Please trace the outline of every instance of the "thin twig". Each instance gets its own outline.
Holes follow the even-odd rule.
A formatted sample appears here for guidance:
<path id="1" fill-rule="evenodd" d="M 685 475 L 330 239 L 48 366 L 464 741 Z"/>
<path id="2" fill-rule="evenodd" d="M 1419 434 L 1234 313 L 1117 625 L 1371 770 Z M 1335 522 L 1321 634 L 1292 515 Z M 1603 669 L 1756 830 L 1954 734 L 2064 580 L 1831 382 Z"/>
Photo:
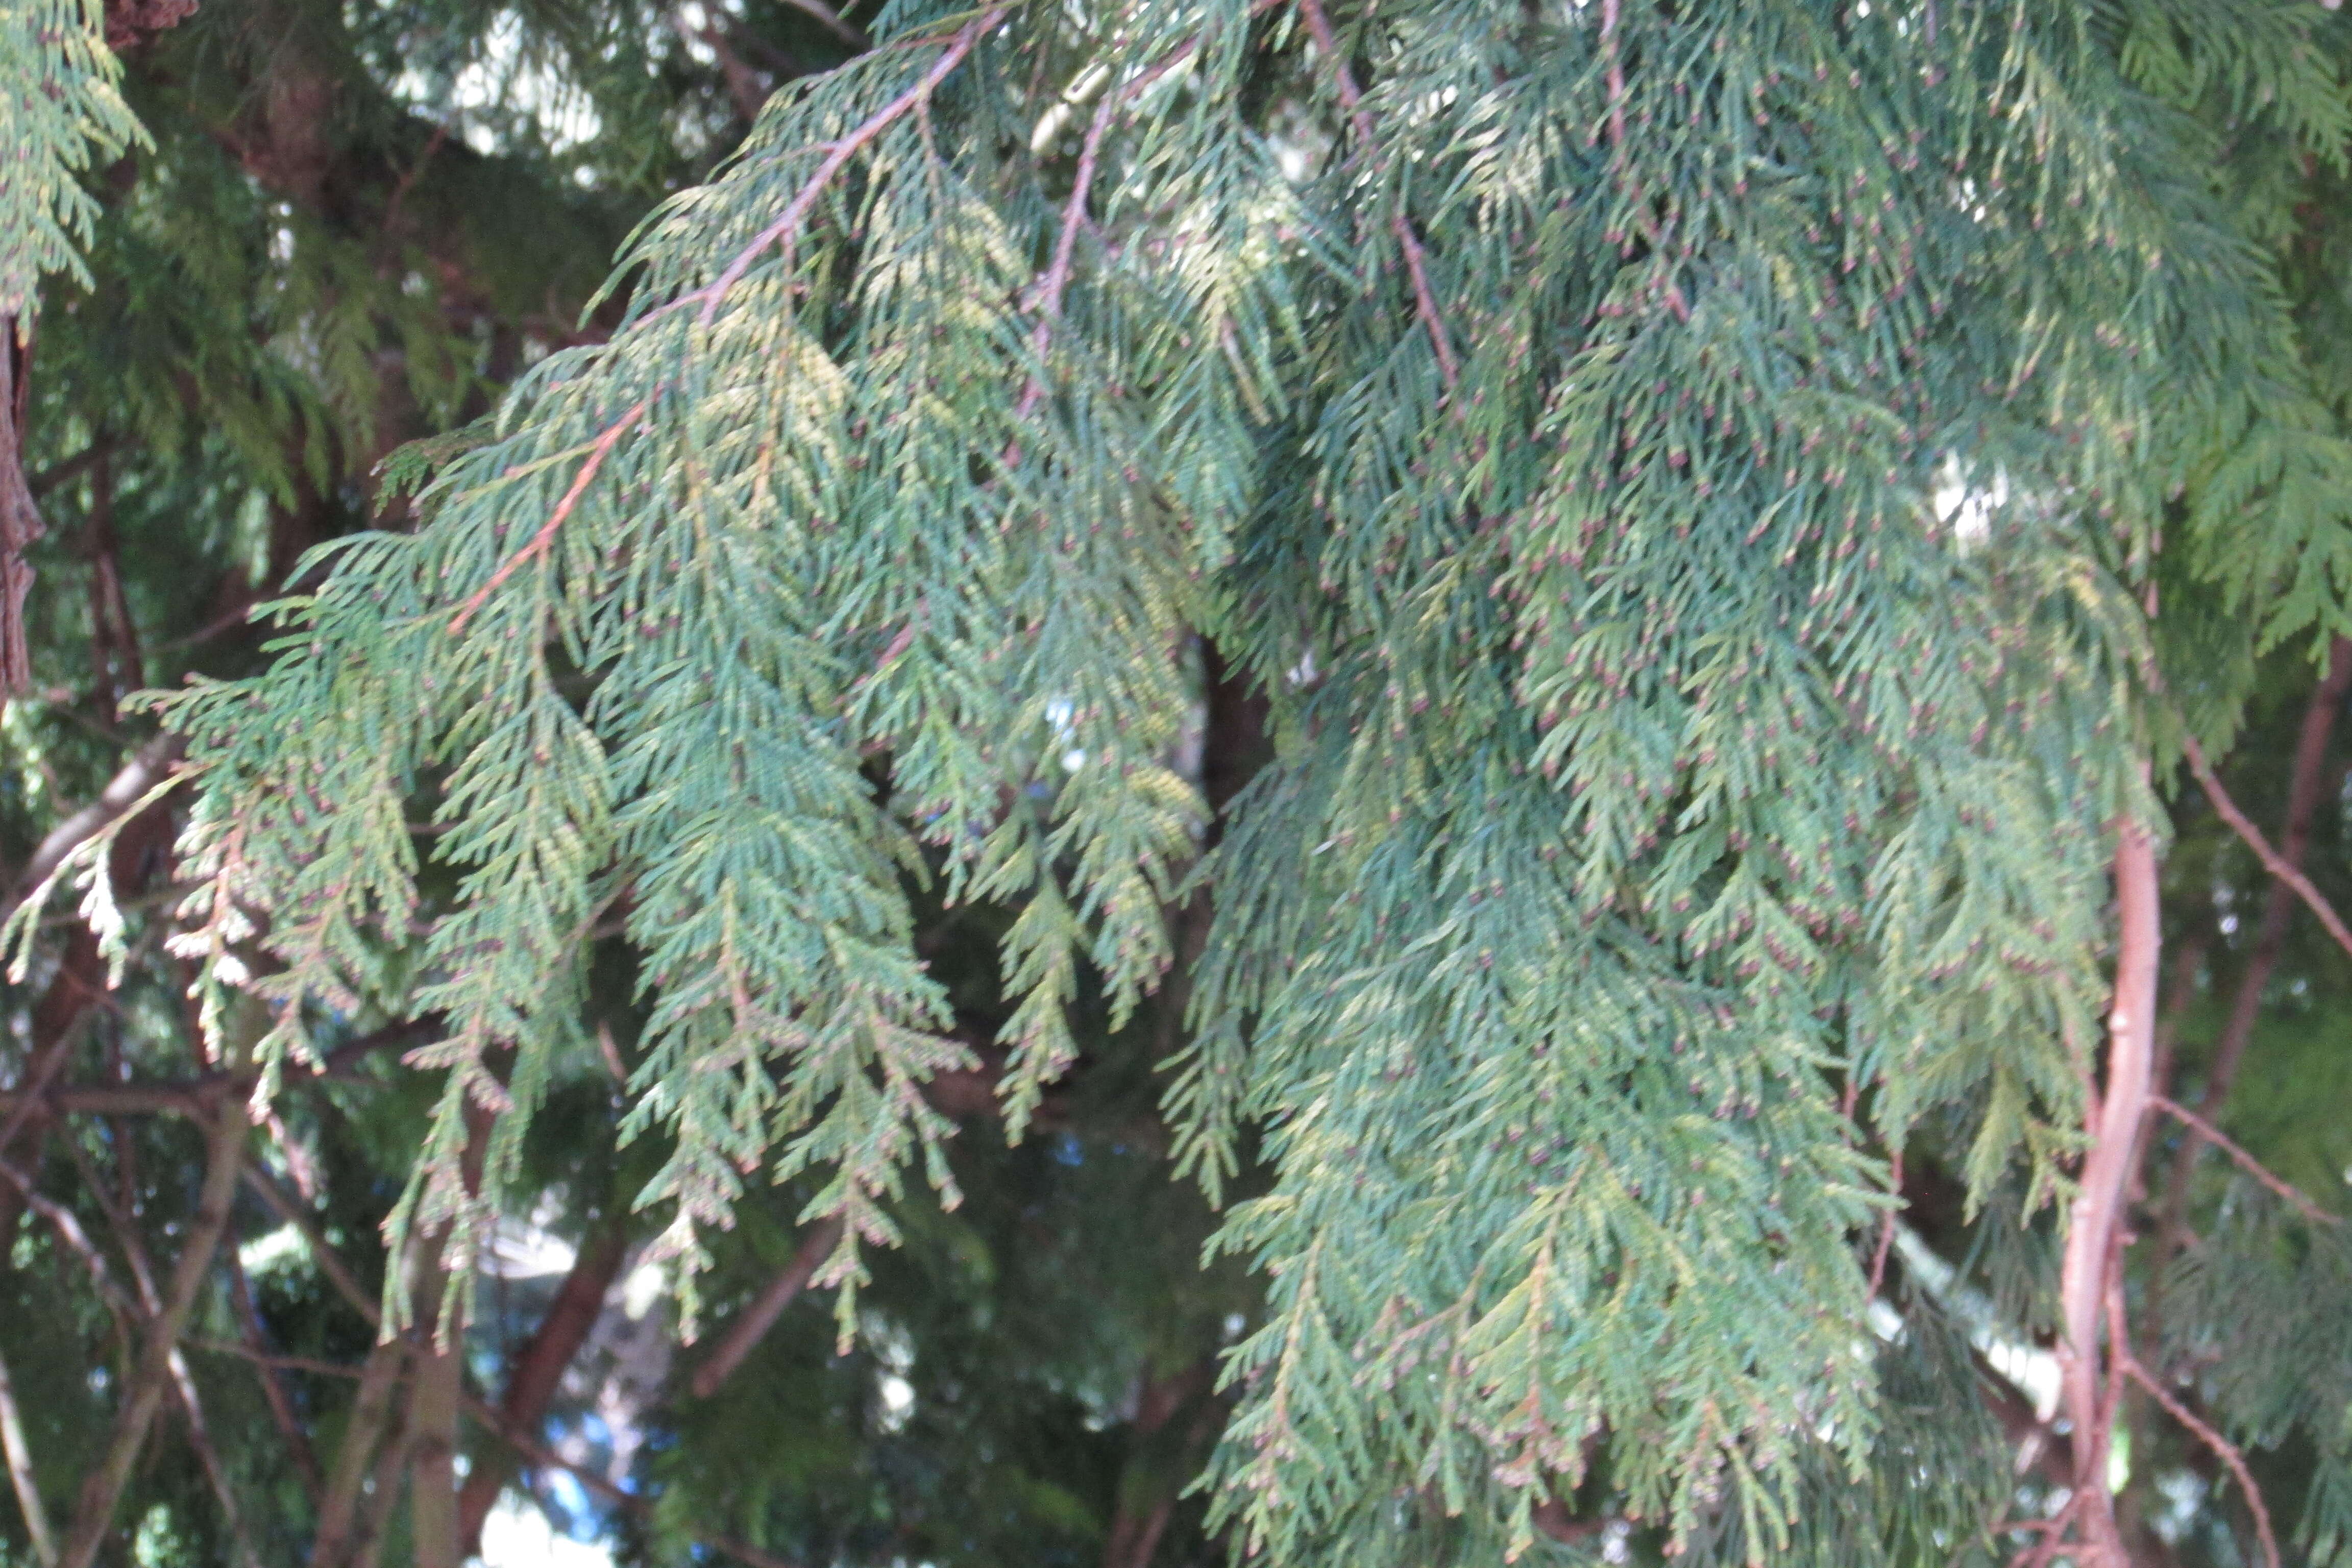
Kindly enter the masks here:
<path id="1" fill-rule="evenodd" d="M 1102 141 L 1122 105 L 1198 49 L 1202 37 L 1196 33 L 1128 81 L 1106 90 L 1085 135 L 1048 268 L 1032 290 L 1039 316 L 1032 335 L 1032 353 L 1038 365 L 1027 381 L 1014 414 L 1016 423 L 1027 416 L 1045 393 L 1044 361 L 1061 317 L 1063 299 L 1073 269 L 1076 237 L 1087 225 L 1087 202 L 1097 168 Z M 1007 453 L 1007 466 L 1017 460 L 1020 447 L 1017 439 Z M 912 626 L 901 637 L 911 637 Z"/>
<path id="2" fill-rule="evenodd" d="M 300 1424 L 276 1368 L 256 1363 L 256 1373 L 267 1405 L 311 1508 L 315 1510 L 323 1496 L 324 1479 L 308 1432 Z M 257 1357 L 268 1355 L 266 1326 L 236 1247 L 223 1248 L 234 1316 L 243 1342 Z"/>
<path id="3" fill-rule="evenodd" d="M 2204 1139 L 2226 1152 L 2247 1172 L 2315 1223 L 2336 1225 L 2342 1224 L 2340 1217 L 2325 1210 L 2299 1189 L 2267 1170 L 2249 1152 L 2221 1132 L 2205 1119 L 2163 1095 L 2152 1095 L 2149 1101 L 2152 1107 L 2170 1114 Z"/>
<path id="4" fill-rule="evenodd" d="M 142 1316 L 137 1302 L 116 1282 L 104 1257 L 71 1210 L 35 1190 L 31 1176 L 8 1161 L 0 1158 L 0 1176 L 16 1187 L 26 1206 L 49 1223 L 68 1249 L 81 1260 L 101 1301 L 122 1321 L 127 1332 Z"/>
<path id="5" fill-rule="evenodd" d="M 597 437 L 588 457 L 552 513 L 530 542 L 511 555 L 466 603 L 449 623 L 448 636 L 461 635 L 467 624 L 486 601 L 527 560 L 544 553 L 618 441 L 646 412 L 653 399 L 649 397 L 639 402 Z"/>
<path id="6" fill-rule="evenodd" d="M 1032 334 L 1032 354 L 1038 363 L 1022 395 L 1014 416 L 1016 421 L 1025 417 L 1045 395 L 1044 361 L 1060 316 L 1062 302 L 1073 263 L 1076 236 L 1086 218 L 1087 203 L 1097 168 L 1101 142 L 1125 96 L 1121 91 L 1106 92 L 1088 125 L 1065 208 L 1053 258 L 1038 288 L 1039 318 Z"/>
<path id="7" fill-rule="evenodd" d="M 1876 1245 L 1869 1282 L 1869 1295 L 1874 1299 L 1880 1294 L 1894 1237 L 1896 1221 L 1896 1208 L 1890 1207 L 1884 1218 L 1881 1233 Z M 1904 1171 L 1903 1153 L 1899 1147 L 1892 1154 L 1890 1165 L 1890 1186 L 1895 1196 L 1899 1200 Z"/>
<path id="8" fill-rule="evenodd" d="M 251 1070 L 225 1070 L 191 1079 L 49 1088 L 40 1084 L 0 1092 L 0 1105 L 12 1118 L 0 1148 L 12 1137 L 20 1118 L 37 1109 L 56 1114 L 94 1114 L 113 1117 L 151 1114 L 205 1115 L 224 1094 L 245 1099 L 260 1076 Z M 355 1070 L 365 1057 L 388 1047 L 405 1045 L 434 1027 L 429 1019 L 407 1020 L 374 1030 L 329 1052 L 318 1069 L 298 1076 L 296 1082 L 368 1081 Z M 44 1064 L 53 1077 L 55 1058 Z"/>
<path id="9" fill-rule="evenodd" d="M 1402 210 L 1391 216 L 1390 229 L 1402 247 L 1415 295 L 1417 314 L 1432 342 L 1444 386 L 1451 392 L 1457 381 L 1457 368 L 1425 269 L 1423 247 Z M 1361 94 L 1338 47 L 1335 35 L 1318 0 L 1297 0 L 1299 11 L 1318 50 L 1331 61 L 1335 89 L 1367 151 L 1377 156 L 1380 146 L 1370 110 L 1362 104 Z M 1607 0 L 1613 16 L 1615 0 Z"/>
<path id="10" fill-rule="evenodd" d="M 344 1380 L 357 1380 L 364 1375 L 363 1368 L 314 1358 L 257 1350 L 244 1344 L 208 1339 L 191 1339 L 184 1342 L 188 1347 L 204 1352 L 234 1357 L 265 1369 L 301 1372 Z"/>
<path id="11" fill-rule="evenodd" d="M 2253 851 L 2271 875 L 2298 894 L 2340 946 L 2352 954 L 2352 933 L 2315 887 L 2271 846 L 2259 828 L 2241 811 L 2224 789 L 2194 738 L 2183 737 L 2184 752 L 2193 773 L 2219 815 Z"/>
<path id="12" fill-rule="evenodd" d="M 313 1215 L 293 1200 L 286 1196 L 259 1168 L 247 1162 L 242 1173 L 248 1187 L 302 1237 L 320 1269 L 333 1288 L 372 1328 L 381 1328 L 380 1305 L 361 1286 L 345 1263 L 326 1240 Z"/>
<path id="13" fill-rule="evenodd" d="M 861 50 L 871 47 L 871 41 L 866 33 L 846 20 L 821 0 L 784 0 L 789 5 L 817 20 L 842 40 Z"/>
<path id="14" fill-rule="evenodd" d="M 2125 1345 L 2113 1352 L 2118 1368 L 2143 1386 L 2175 1419 L 2207 1445 L 2231 1471 L 2247 1500 L 2269 1568 L 2279 1568 L 2280 1557 L 2266 1505 L 2238 1449 L 2212 1427 L 2196 1415 L 2154 1378 Z"/>

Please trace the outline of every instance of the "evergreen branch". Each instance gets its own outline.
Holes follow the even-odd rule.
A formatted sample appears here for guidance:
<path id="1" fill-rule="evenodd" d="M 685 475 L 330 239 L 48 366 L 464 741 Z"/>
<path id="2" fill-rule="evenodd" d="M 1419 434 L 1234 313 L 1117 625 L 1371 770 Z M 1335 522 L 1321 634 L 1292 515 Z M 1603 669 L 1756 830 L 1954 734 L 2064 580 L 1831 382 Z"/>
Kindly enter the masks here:
<path id="1" fill-rule="evenodd" d="M 700 321 L 706 326 L 714 319 L 726 293 L 769 246 L 782 241 L 787 267 L 791 264 L 798 226 L 829 184 L 852 157 L 928 97 L 969 53 L 992 25 L 1004 16 L 1005 6 L 986 11 L 964 26 L 921 79 L 832 145 L 828 154 L 775 219 L 736 255 L 709 286 L 675 302 L 678 306 L 697 298 L 702 300 Z"/>
<path id="2" fill-rule="evenodd" d="M 2352 934 L 2326 900 L 2297 868 L 2273 847 L 2258 827 L 2240 809 L 2222 786 L 2194 737 L 2183 736 L 2183 748 L 2193 773 L 2219 815 L 2254 852 L 2272 876 L 2299 895 L 2338 944 L 2352 954 Z"/>
<path id="3" fill-rule="evenodd" d="M 503 563 L 486 584 L 468 599 L 448 624 L 448 636 L 459 637 L 471 617 L 500 585 L 527 561 L 544 552 L 551 546 L 554 537 L 623 436 L 646 414 L 654 399 L 650 396 L 640 401 L 596 437 L 589 455 L 560 502 L 531 540 Z"/>
<path id="4" fill-rule="evenodd" d="M 2238 1448 L 2196 1415 L 2150 1374 L 2120 1337 L 2110 1351 L 2117 1367 L 2148 1392 L 2169 1415 L 2210 1448 L 2231 1471 L 2239 1485 L 2252 1512 L 2268 1568 L 2279 1568 L 2281 1560 L 2267 1507 Z"/>
<path id="5" fill-rule="evenodd" d="M 1087 200 L 1097 168 L 1101 142 L 1122 105 L 1199 48 L 1201 39 L 1197 34 L 1168 52 L 1129 82 L 1104 95 L 1084 138 L 1049 267 L 1036 287 L 1039 320 L 1032 336 L 1032 350 L 1040 369 L 1030 377 L 1013 415 L 1016 422 L 1025 416 L 1044 395 L 1043 361 L 1061 316 L 1062 301 L 1074 264 L 1076 237 L 1086 222 Z"/>
<path id="6" fill-rule="evenodd" d="M 1415 297 L 1416 312 L 1433 344 L 1444 384 L 1450 392 L 1459 379 L 1451 346 L 1426 274 L 1423 247 L 1402 210 L 1391 214 L 1390 228 L 1402 248 Z M 1366 149 L 1381 147 L 1370 110 L 1362 104 L 1360 92 L 1338 47 L 1336 37 L 1318 0 L 1298 0 L 1300 12 L 1319 51 L 1331 59 L 1336 91 Z M 1616 0 L 1609 0 L 1612 16 Z"/>
<path id="7" fill-rule="evenodd" d="M 2244 1149 L 2228 1138 L 2203 1117 L 2158 1093 L 2148 1098 L 2150 1106 L 2178 1118 L 2195 1135 L 2222 1149 L 2250 1174 L 2315 1222 L 2332 1226 L 2342 1224 L 2340 1217 L 2326 1211 L 2294 1185 L 2270 1172 Z"/>

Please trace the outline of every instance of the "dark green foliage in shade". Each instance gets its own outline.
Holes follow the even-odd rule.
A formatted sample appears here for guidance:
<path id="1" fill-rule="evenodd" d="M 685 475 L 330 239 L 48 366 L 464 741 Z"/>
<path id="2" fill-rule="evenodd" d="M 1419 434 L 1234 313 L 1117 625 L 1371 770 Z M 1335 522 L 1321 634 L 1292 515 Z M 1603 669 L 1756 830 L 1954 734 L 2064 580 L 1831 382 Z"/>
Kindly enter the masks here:
<path id="1" fill-rule="evenodd" d="M 363 5 L 219 0 L 114 60 L 79 9 L 0 62 L 53 77 L 1 207 L 0 307 L 50 273 L 28 431 L 63 531 L 34 552 L 36 693 L 7 709 L 10 868 L 152 727 L 187 764 L 60 864 L 9 926 L 19 1059 L 118 1086 L 231 1067 L 358 1289 L 289 1252 L 251 1281 L 280 1352 L 354 1371 L 383 1331 L 454 1342 L 483 1401 L 520 1384 L 558 1285 L 473 1259 L 524 1233 L 613 1263 L 605 1304 L 536 1434 L 619 1494 L 567 1493 L 476 1411 L 457 1439 L 649 1563 L 694 1548 L 819 1563 L 1653 1561 L 1843 1564 L 2006 1563 L 2062 1485 L 2023 1363 L 2059 1330 L 2059 1254 L 2092 1135 L 2116 955 L 2109 861 L 2126 824 L 2166 848 L 2164 1081 L 2326 1211 L 2342 1208 L 2347 962 L 2306 915 L 2266 937 L 2267 870 L 2177 777 L 2200 746 L 2257 822 L 2323 801 L 2292 842 L 2326 894 L 2346 882 L 2337 738 L 2288 783 L 2317 670 L 2352 633 L 2352 342 L 2342 321 L 2352 25 L 2308 0 L 2116 0 L 2095 6 L 1796 0 L 1008 5 Z M 2231 1467 L 2242 1448 L 2302 1563 L 2352 1553 L 2339 1229 L 2181 1157 L 2180 1123 L 2155 1119 L 2118 1295 L 2145 1361 L 2232 1455 L 2137 1392 L 2116 1406 L 2126 1528 L 2184 1562 L 2242 1562 L 2260 1544 Z M 370 1424 L 352 1381 L 306 1384 L 290 1418 L 229 1362 L 205 1364 L 225 1466 L 174 1449 L 122 1505 L 188 1555 L 236 1553 L 217 1472 L 262 1554 L 299 1555 L 325 1510 L 278 1422 L 335 1451 Z M 121 1116 L 61 1121 L 12 1156 L 99 1230 L 189 1202 L 197 1134 Z M 14 1329 L 0 1337 L 60 1509 L 116 1398 Z M 28 1220 L 5 1287 L 126 1368 L 96 1287 Z M 753 1353 L 701 1395 L 692 1374 L 811 1238 L 834 1240 Z M 47 995 L 105 967 L 120 983 L 108 1021 L 44 1039 Z M 381 1510 L 387 1552 L 436 1562 L 414 1504 Z M 254 1327 L 216 1281 L 205 1339 Z"/>

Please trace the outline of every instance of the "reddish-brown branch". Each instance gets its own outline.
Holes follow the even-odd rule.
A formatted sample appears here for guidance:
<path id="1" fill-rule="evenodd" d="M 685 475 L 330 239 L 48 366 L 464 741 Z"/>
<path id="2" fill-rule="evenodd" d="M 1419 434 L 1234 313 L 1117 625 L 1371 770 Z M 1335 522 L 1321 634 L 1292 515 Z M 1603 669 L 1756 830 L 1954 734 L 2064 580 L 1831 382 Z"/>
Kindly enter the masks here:
<path id="1" fill-rule="evenodd" d="M 1895 1228 L 1897 1209 L 1891 1206 L 1884 1218 L 1874 1258 L 1868 1286 L 1869 1295 L 1874 1300 L 1881 1292 Z M 1903 1152 L 1898 1148 L 1893 1152 L 1890 1163 L 1890 1194 L 1899 1201 L 1903 1180 Z"/>
<path id="2" fill-rule="evenodd" d="M 1129 1430 L 1130 1456 L 1119 1486 L 1119 1498 L 1106 1539 L 1101 1568 L 1148 1568 L 1169 1523 L 1193 1452 L 1207 1435 L 1217 1412 L 1213 1400 L 1176 1438 L 1172 1449 L 1163 1434 L 1176 1415 L 1213 1391 L 1216 1369 L 1215 1357 L 1203 1356 L 1164 1376 L 1145 1370 Z"/>
<path id="3" fill-rule="evenodd" d="M 751 1353 L 840 1241 L 841 1223 L 837 1218 L 821 1221 L 809 1230 L 791 1259 L 770 1279 L 695 1373 L 689 1385 L 697 1397 L 709 1398 Z"/>
<path id="4" fill-rule="evenodd" d="M 792 260 L 798 227 L 832 180 L 857 153 L 930 95 L 1004 13 L 1002 7 L 986 12 L 965 26 L 921 79 L 832 145 L 825 158 L 775 219 L 738 253 L 712 283 L 676 302 L 701 300 L 700 320 L 706 326 L 714 319 L 726 293 L 770 246 L 782 242 L 787 267 Z"/>
<path id="5" fill-rule="evenodd" d="M 18 1118 L 39 1112 L 56 1115 L 93 1114 L 115 1117 L 164 1113 L 205 1118 L 224 1097 L 247 1098 L 259 1075 L 250 1070 L 223 1071 L 186 1079 L 51 1087 L 37 1083 L 16 1090 L 0 1091 L 0 1108 L 10 1114 L 9 1138 Z M 362 1058 L 378 1051 L 412 1043 L 433 1027 L 427 1021 L 411 1020 L 375 1030 L 330 1052 L 318 1071 L 308 1076 L 307 1081 L 366 1081 L 357 1069 Z M 0 1147 L 5 1147 L 8 1137 L 0 1137 Z"/>
<path id="6" fill-rule="evenodd" d="M 2121 922 L 2105 1083 L 2089 1126 L 2089 1144 L 2070 1217 L 2061 1277 L 2063 1389 L 2073 1427 L 2082 1532 L 2093 1552 L 2118 1568 L 2125 1560 L 2105 1476 L 2112 1405 L 2105 1397 L 2100 1332 L 2108 1288 L 2120 1254 L 2121 1230 L 2141 1124 L 2151 1095 L 2160 933 L 2158 876 L 2153 843 L 2135 822 L 2118 825 L 2115 872 Z"/>
<path id="7" fill-rule="evenodd" d="M 1061 316 L 1063 297 L 1072 272 L 1077 236 L 1087 224 L 1087 204 L 1098 165 L 1101 143 L 1120 106 L 1197 49 L 1201 39 L 1197 35 L 1175 47 L 1129 81 L 1106 90 L 1083 140 L 1070 195 L 1066 200 L 1052 259 L 1034 289 L 1039 317 L 1032 334 L 1032 354 L 1037 364 L 1024 388 L 1014 415 L 1015 422 L 1026 417 L 1045 395 L 1044 360 Z M 1017 441 L 1007 457 L 1008 465 L 1018 458 Z"/>
<path id="8" fill-rule="evenodd" d="M 1044 360 L 1060 317 L 1063 298 L 1074 261 L 1076 237 L 1086 219 L 1087 201 L 1097 165 L 1101 143 L 1126 95 L 1122 89 L 1107 90 L 1086 132 L 1050 265 L 1038 287 L 1038 320 L 1032 335 L 1032 353 L 1039 364 L 1025 387 L 1015 414 L 1016 421 L 1026 416 L 1045 394 Z"/>
<path id="9" fill-rule="evenodd" d="M 2269 1568 L 2279 1568 L 2280 1557 L 2267 1507 L 2239 1450 L 2210 1425 L 2200 1419 L 2149 1373 L 2129 1350 L 2119 1343 L 2113 1354 L 2119 1370 L 2146 1389 L 2169 1415 L 2215 1453 L 2235 1478 L 2249 1505 Z"/>
<path id="10" fill-rule="evenodd" d="M 538 1430 L 565 1372 L 593 1327 L 627 1251 L 627 1228 L 615 1219 L 584 1239 L 551 1304 L 530 1337 L 512 1357 L 499 1408 L 504 1425 L 521 1430 Z M 509 1455 L 478 1453 L 457 1498 L 458 1536 L 461 1557 L 478 1554 L 483 1524 L 514 1468 Z"/>
<path id="11" fill-rule="evenodd" d="M 2238 807 L 2221 785 L 2194 738 L 2184 738 L 2184 751 L 2192 771 L 2217 812 L 2254 852 L 2273 878 L 2294 891 L 2312 910 L 2336 942 L 2352 954 L 2352 934 L 2326 900 L 2288 858 L 2273 847 L 2256 826 Z"/>
<path id="12" fill-rule="evenodd" d="M 597 437 L 587 458 L 564 496 L 533 538 L 500 565 L 488 581 L 468 599 L 449 623 L 448 633 L 452 637 L 460 635 L 474 614 L 524 563 L 549 551 L 556 534 L 621 438 L 637 423 L 650 407 L 651 397 L 640 401 Z"/>
<path id="13" fill-rule="evenodd" d="M 2352 643 L 2339 637 L 2331 645 L 2328 664 L 2305 709 L 2291 768 L 2285 816 L 2278 849 L 2279 858 L 2299 872 L 2306 853 L 2318 805 L 2328 794 L 2326 761 L 2332 731 L 2352 686 Z M 2208 1123 L 2222 1111 L 2252 1036 L 2268 983 L 2284 946 L 2296 900 L 2294 889 L 2274 876 L 2268 884 L 2260 923 L 2195 1110 Z M 2193 1126 L 2172 1161 L 2157 1228 L 2159 1273 L 2154 1295 L 2161 1297 L 2160 1265 L 2176 1252 L 2186 1221 L 2191 1181 L 2204 1140 Z"/>
<path id="14" fill-rule="evenodd" d="M 2341 1223 L 2339 1217 L 2326 1211 L 2299 1189 L 2267 1170 L 2252 1155 L 2200 1116 L 2162 1095 L 2152 1095 L 2148 1103 L 2182 1121 L 2196 1136 L 2219 1147 L 2257 1180 L 2316 1223 L 2334 1225 Z"/>
<path id="15" fill-rule="evenodd" d="M 1416 301 L 1416 312 L 1432 342 L 1444 387 L 1451 391 L 1457 382 L 1457 369 L 1444 326 L 1427 277 L 1423 247 L 1402 211 L 1391 216 L 1390 229 L 1402 249 Z M 1370 111 L 1363 106 L 1360 90 L 1339 49 L 1333 31 L 1318 0 L 1297 0 L 1299 12 L 1318 49 L 1331 62 L 1335 90 L 1368 154 L 1378 156 L 1379 144 Z M 1613 16 L 1615 0 L 1608 0 Z"/>

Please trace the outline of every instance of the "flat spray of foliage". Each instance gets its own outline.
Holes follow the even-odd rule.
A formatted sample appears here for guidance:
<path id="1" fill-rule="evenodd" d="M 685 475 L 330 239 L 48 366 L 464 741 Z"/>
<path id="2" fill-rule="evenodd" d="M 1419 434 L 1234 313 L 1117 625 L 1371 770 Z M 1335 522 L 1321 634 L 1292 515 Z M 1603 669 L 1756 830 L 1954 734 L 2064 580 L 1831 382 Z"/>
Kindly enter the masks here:
<path id="1" fill-rule="evenodd" d="M 732 163 L 649 219 L 620 258 L 625 325 L 539 362 L 457 451 L 401 463 L 424 525 L 341 542 L 261 678 L 192 687 L 163 707 L 199 770 L 184 951 L 217 1023 L 240 987 L 268 1001 L 268 1071 L 316 1060 L 315 1032 L 371 1006 L 436 1015 L 446 1096 L 394 1228 L 486 1224 L 551 1061 L 580 1026 L 583 934 L 617 911 L 643 958 L 652 1016 L 633 1117 L 674 1151 L 641 1201 L 675 1216 L 664 1246 L 691 1266 L 751 1173 L 830 1173 L 806 1215 L 849 1222 L 821 1278 L 852 1289 L 914 1166 L 954 1201 L 923 1080 L 968 1056 L 910 940 L 907 885 L 935 846 L 950 898 L 1006 904 L 1012 1133 L 1073 1053 L 1065 1011 L 1091 973 L 1121 1015 L 1158 984 L 1203 807 L 1167 760 L 1191 698 L 1172 650 L 1199 627 L 1271 694 L 1278 751 L 1203 868 L 1217 904 L 1169 1096 L 1185 1167 L 1217 1193 L 1250 1138 L 1274 1172 L 1219 1237 L 1269 1278 L 1270 1312 L 1227 1363 L 1239 1399 L 1212 1479 L 1239 1549 L 1285 1564 L 1486 1561 L 1528 1546 L 1536 1506 L 1573 1490 L 1604 1439 L 1626 1508 L 1706 1559 L 1867 1563 L 1979 1542 L 2009 1484 L 1976 1439 L 1968 1355 L 1931 1321 L 1874 1357 L 1862 1322 L 1886 1173 L 1862 1147 L 1942 1138 L 1979 1201 L 2036 1207 L 2063 1194 L 2103 1021 L 2111 825 L 2155 818 L 2147 764 L 2233 723 L 2248 669 L 2196 665 L 2198 618 L 2258 622 L 2267 641 L 2347 630 L 2352 466 L 2283 281 L 2295 201 L 2352 133 L 2343 24 L 2307 0 L 1625 4 L 1146 0 L 1104 8 L 890 1 L 866 55 L 778 94 Z M 2342 1410 L 2249 1389 L 2249 1423 L 2305 1422 L 2342 1470 Z M 461 1171 L 469 1105 L 498 1113 L 478 1191 Z M 422 919 L 422 853 L 457 873 L 456 900 Z M 2339 1550 L 2352 1482 L 2336 1478 L 2312 1550 Z"/>

